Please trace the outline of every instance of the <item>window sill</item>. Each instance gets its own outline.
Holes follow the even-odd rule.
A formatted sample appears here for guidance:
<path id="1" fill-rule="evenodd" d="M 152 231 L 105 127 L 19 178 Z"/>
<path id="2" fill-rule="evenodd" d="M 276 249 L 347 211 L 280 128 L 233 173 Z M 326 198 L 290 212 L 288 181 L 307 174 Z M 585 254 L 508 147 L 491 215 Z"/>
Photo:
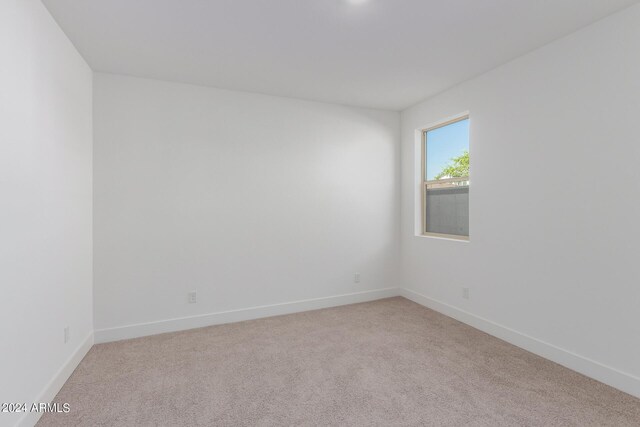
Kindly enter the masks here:
<path id="1" fill-rule="evenodd" d="M 468 236 L 462 236 L 445 234 L 433 233 L 424 233 L 422 234 L 416 235 L 416 237 L 427 238 L 442 240 L 446 240 L 467 243 L 471 242 Z"/>

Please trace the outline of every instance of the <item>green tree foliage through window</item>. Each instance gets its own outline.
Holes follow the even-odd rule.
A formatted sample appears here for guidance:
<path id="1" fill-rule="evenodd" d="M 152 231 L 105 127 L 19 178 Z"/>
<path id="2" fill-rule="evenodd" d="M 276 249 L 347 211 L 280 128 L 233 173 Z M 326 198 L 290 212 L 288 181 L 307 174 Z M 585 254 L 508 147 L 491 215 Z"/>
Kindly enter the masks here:
<path id="1" fill-rule="evenodd" d="M 450 178 L 465 177 L 469 176 L 469 153 L 467 149 L 459 156 L 451 159 L 450 163 L 444 167 L 442 171 L 435 176 L 435 180 L 446 178 Z"/>

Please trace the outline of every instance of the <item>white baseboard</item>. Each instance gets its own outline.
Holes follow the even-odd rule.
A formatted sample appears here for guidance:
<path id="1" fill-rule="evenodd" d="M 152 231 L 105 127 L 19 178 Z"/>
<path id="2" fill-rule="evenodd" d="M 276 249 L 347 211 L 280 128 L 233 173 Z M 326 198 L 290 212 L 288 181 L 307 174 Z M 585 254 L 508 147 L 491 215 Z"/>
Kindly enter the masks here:
<path id="1" fill-rule="evenodd" d="M 421 305 L 448 316 L 505 341 L 540 356 L 627 393 L 636 397 L 640 398 L 640 378 L 587 358 L 519 332 L 437 300 L 408 289 L 404 288 L 400 290 L 400 295 Z"/>
<path id="2" fill-rule="evenodd" d="M 52 402 L 62 387 L 85 356 L 94 344 L 94 334 L 90 333 L 58 371 L 37 398 L 32 402 Z M 18 421 L 17 426 L 24 427 L 31 427 L 35 425 L 43 414 L 42 412 L 26 412 L 22 418 Z"/>
<path id="3" fill-rule="evenodd" d="M 95 343 L 102 343 L 183 330 L 254 319 L 331 307 L 381 299 L 400 295 L 400 288 L 385 288 L 375 290 L 304 300 L 225 311 L 206 314 L 124 326 L 120 327 L 95 330 Z"/>

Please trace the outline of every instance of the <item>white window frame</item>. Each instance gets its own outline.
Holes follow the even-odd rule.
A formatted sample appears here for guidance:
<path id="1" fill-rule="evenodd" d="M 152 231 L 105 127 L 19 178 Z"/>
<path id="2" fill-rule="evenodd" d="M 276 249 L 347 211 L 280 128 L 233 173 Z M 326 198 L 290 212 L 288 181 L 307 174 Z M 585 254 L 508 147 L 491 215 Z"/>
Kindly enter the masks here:
<path id="1" fill-rule="evenodd" d="M 428 185 L 434 185 L 436 182 L 443 183 L 450 180 L 426 181 L 426 138 L 427 132 L 467 119 L 471 122 L 469 111 L 467 111 L 431 124 L 423 126 L 415 131 L 416 137 L 416 160 L 415 164 L 416 174 L 416 214 L 415 235 L 419 237 L 424 237 L 449 240 L 464 242 L 470 242 L 471 231 L 469 228 L 469 235 L 465 236 L 428 232 L 426 229 L 426 190 Z M 450 181 L 463 181 L 459 178 L 455 178 Z M 471 148 L 471 142 L 469 137 L 469 151 Z M 470 177 L 466 177 L 466 181 L 470 181 Z M 469 210 L 472 209 L 470 204 Z"/>

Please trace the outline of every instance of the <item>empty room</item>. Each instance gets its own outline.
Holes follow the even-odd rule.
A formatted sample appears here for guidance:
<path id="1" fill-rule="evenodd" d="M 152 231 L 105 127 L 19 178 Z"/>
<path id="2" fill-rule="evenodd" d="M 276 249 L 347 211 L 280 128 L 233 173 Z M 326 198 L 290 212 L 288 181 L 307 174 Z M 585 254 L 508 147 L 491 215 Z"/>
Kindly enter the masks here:
<path id="1" fill-rule="evenodd" d="M 0 427 L 99 426 L 640 426 L 640 0 L 0 0 Z"/>

